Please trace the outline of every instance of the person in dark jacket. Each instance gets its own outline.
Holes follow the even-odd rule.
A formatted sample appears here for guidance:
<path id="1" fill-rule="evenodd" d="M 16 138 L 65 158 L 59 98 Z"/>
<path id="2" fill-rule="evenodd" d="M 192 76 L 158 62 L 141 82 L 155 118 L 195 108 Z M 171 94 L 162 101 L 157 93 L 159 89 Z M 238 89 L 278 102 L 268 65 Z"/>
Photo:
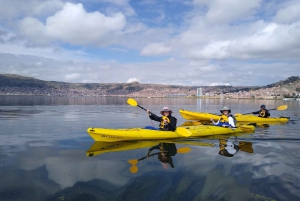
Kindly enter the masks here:
<path id="1" fill-rule="evenodd" d="M 159 126 L 160 130 L 169 131 L 175 131 L 176 129 L 177 119 L 171 115 L 172 113 L 172 109 L 171 111 L 168 107 L 164 107 L 162 111 L 160 113 L 164 116 L 160 117 L 159 117 L 154 114 L 149 111 L 151 110 L 147 110 L 148 114 L 150 119 L 160 122 Z"/>
<path id="2" fill-rule="evenodd" d="M 262 108 L 258 111 L 254 112 L 251 113 L 254 114 L 258 114 L 258 117 L 266 118 L 270 117 L 270 114 L 268 110 L 267 110 L 265 105 L 261 105 L 260 108 Z"/>

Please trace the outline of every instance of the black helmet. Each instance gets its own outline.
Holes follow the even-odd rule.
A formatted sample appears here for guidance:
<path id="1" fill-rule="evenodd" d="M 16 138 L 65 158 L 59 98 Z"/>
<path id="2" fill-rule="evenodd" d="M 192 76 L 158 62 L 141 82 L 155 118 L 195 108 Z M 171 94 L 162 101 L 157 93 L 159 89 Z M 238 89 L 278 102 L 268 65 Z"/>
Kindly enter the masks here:
<path id="1" fill-rule="evenodd" d="M 262 105 L 259 107 L 265 109 L 267 107 L 264 105 Z"/>

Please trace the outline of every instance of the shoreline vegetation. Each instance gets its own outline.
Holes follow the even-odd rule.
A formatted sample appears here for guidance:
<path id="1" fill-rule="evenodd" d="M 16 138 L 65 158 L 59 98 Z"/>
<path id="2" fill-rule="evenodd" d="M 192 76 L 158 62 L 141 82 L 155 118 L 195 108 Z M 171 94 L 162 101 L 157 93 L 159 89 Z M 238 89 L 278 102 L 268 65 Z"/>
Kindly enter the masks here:
<path id="1" fill-rule="evenodd" d="M 0 96 L 39 96 L 62 97 L 130 97 L 137 98 L 141 97 L 146 98 L 179 98 L 179 97 L 203 99 L 252 99 L 275 100 L 289 100 L 294 99 L 299 100 L 300 96 L 300 76 L 293 76 L 281 81 L 265 86 L 185 86 L 173 85 L 151 84 L 142 84 L 138 82 L 126 83 L 70 83 L 49 81 L 45 81 L 29 77 L 7 74 L 0 74 Z M 201 87 L 201 97 L 196 91 Z"/>

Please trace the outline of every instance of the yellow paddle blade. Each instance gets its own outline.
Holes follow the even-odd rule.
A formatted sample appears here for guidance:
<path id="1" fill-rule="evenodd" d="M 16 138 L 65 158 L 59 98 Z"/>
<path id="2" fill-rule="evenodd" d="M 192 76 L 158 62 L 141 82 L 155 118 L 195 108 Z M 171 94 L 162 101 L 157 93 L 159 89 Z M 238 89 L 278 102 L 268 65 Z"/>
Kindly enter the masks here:
<path id="1" fill-rule="evenodd" d="M 130 98 L 128 98 L 127 103 L 132 106 L 137 106 L 138 105 L 136 101 L 134 99 Z"/>
<path id="2" fill-rule="evenodd" d="M 177 127 L 175 131 L 177 134 L 183 137 L 189 137 L 192 133 L 187 129 L 183 127 Z"/>
<path id="3" fill-rule="evenodd" d="M 138 167 L 134 165 L 130 167 L 130 172 L 133 174 L 138 172 Z"/>
<path id="4" fill-rule="evenodd" d="M 191 148 L 187 147 L 182 147 L 178 149 L 177 152 L 178 153 L 184 154 L 190 152 L 191 150 Z"/>
<path id="5" fill-rule="evenodd" d="M 286 105 L 282 105 L 278 107 L 277 106 L 277 110 L 286 110 L 288 106 Z"/>
<path id="6" fill-rule="evenodd" d="M 138 162 L 138 160 L 134 159 L 130 160 L 128 160 L 128 164 L 129 163 L 133 165 L 136 165 Z"/>

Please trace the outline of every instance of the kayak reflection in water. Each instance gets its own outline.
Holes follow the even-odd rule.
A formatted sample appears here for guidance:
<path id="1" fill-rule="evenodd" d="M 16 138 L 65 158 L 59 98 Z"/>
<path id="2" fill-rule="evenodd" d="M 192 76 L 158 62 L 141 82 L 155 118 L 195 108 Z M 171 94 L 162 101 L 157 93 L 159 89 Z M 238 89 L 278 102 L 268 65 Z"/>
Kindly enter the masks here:
<path id="1" fill-rule="evenodd" d="M 148 109 L 147 112 L 148 114 L 150 119 L 156 121 L 160 122 L 159 127 L 160 130 L 171 131 L 175 131 L 176 129 L 177 119 L 171 115 L 172 113 L 172 109 L 171 111 L 168 107 L 164 107 L 162 111 L 160 111 L 161 115 L 164 115 L 161 117 L 159 117 L 152 113 Z"/>
<path id="2" fill-rule="evenodd" d="M 248 153 L 253 153 L 252 142 L 241 141 L 239 142 L 235 139 L 236 140 L 226 139 L 219 139 L 219 144 L 215 144 L 215 146 L 219 146 L 220 149 L 219 154 L 220 155 L 228 157 L 233 157 L 239 150 L 244 151 Z"/>
<path id="3" fill-rule="evenodd" d="M 153 147 L 152 147 L 148 150 L 147 157 L 148 158 L 153 155 L 158 155 L 158 159 L 162 164 L 164 169 L 168 169 L 169 168 L 168 163 L 172 169 L 173 168 L 174 168 L 173 160 L 172 160 L 171 156 L 175 156 L 177 153 L 177 149 L 175 144 L 173 143 L 159 143 L 159 144 Z M 150 153 L 155 149 L 156 149 L 160 151 L 160 152 L 153 154 Z"/>

